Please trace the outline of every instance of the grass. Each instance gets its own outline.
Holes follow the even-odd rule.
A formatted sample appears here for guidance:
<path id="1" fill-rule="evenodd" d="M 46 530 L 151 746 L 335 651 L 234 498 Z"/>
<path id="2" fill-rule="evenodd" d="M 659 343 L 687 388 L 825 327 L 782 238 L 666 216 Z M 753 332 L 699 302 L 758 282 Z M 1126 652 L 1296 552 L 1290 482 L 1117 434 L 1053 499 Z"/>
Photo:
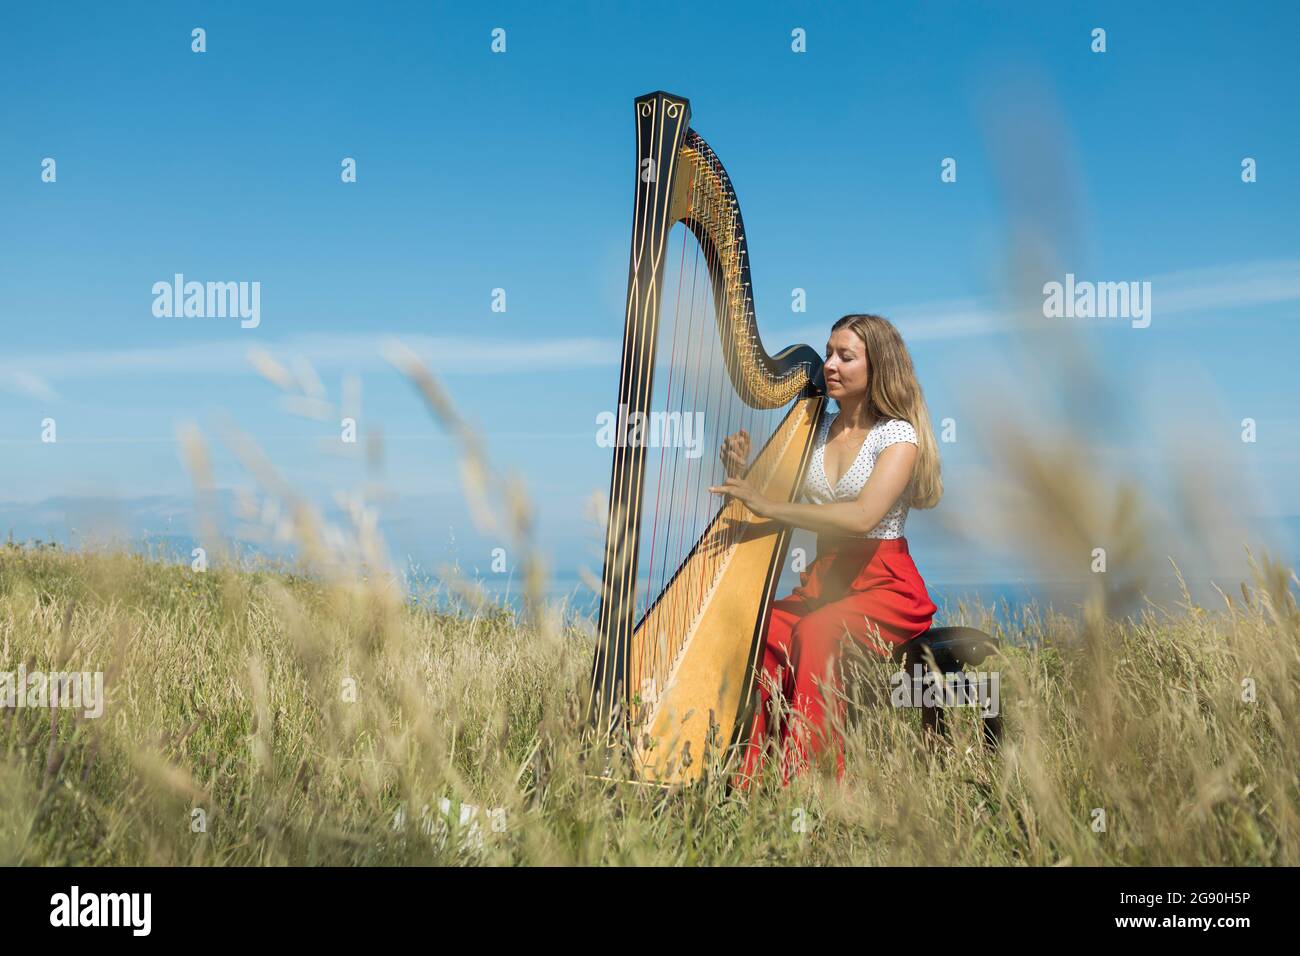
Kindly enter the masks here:
<path id="1" fill-rule="evenodd" d="M 593 646 L 589 634 L 542 614 L 526 618 L 488 607 L 452 616 L 410 603 L 382 578 L 308 578 L 283 570 L 192 569 L 119 553 L 76 553 L 11 545 L 0 549 L 0 659 L 6 669 L 103 671 L 107 707 L 98 720 L 67 709 L 0 709 L 0 864 L 109 865 L 454 864 L 856 864 L 1295 865 L 1300 862 L 1298 802 L 1300 627 L 1290 573 L 1271 563 L 1256 568 L 1256 585 L 1216 607 L 1145 608 L 1122 619 L 1030 612 L 997 665 L 1008 732 L 1002 752 L 983 751 L 971 713 L 957 713 L 951 746 L 923 747 L 916 715 L 879 703 L 854 709 L 845 782 L 810 773 L 785 789 L 772 782 L 748 794 L 728 793 L 718 778 L 687 790 L 662 791 L 595 780 L 578 744 Z M 863 661 L 854 687 L 884 689 L 892 667 Z M 979 624 L 988 610 L 971 607 L 964 616 Z"/>

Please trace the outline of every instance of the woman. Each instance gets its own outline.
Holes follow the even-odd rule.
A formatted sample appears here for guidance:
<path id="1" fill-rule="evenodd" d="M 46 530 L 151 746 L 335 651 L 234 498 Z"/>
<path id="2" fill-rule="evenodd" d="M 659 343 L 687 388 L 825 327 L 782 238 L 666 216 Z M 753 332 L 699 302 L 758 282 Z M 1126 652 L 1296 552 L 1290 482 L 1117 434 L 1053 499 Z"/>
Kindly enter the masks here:
<path id="1" fill-rule="evenodd" d="M 801 494 L 807 503 L 773 501 L 762 496 L 741 476 L 750 451 L 749 435 L 743 430 L 725 438 L 720 452 L 730 478 L 709 490 L 740 499 L 753 514 L 818 532 L 817 557 L 791 595 L 774 602 L 763 650 L 759 700 L 738 780 L 745 788 L 760 770 L 769 732 L 781 746 L 784 783 L 826 747 L 825 692 L 841 718 L 839 659 L 843 639 L 856 640 L 880 655 L 928 630 L 936 610 L 909 553 L 902 530 L 909 507 L 934 508 L 942 494 L 939 459 L 924 398 L 904 342 L 894 325 L 880 316 L 856 314 L 843 317 L 833 325 L 824 362 L 826 393 L 838 406 L 838 415 L 823 412 Z M 837 778 L 844 772 L 842 740 L 834 733 Z M 791 713 L 779 720 L 782 700 Z"/>

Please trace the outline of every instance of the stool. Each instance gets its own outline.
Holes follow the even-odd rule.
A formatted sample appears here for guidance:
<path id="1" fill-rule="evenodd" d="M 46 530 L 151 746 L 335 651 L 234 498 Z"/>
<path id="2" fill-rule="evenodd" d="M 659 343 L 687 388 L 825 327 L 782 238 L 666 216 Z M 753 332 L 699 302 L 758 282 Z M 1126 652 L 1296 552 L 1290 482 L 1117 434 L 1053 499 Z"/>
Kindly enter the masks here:
<path id="1" fill-rule="evenodd" d="M 930 652 L 941 679 L 948 674 L 968 671 L 977 667 L 989 656 L 998 652 L 1000 645 L 997 639 L 979 629 L 963 626 L 934 628 L 895 648 L 892 655 L 894 660 L 901 664 L 910 679 L 915 674 L 914 667 L 919 665 L 923 676 L 932 670 L 925 651 Z M 921 702 L 923 732 L 947 739 L 947 733 L 942 706 L 926 705 Z M 981 715 L 983 741 L 993 751 L 999 746 L 1002 736 L 1001 707 L 999 703 L 999 714 L 991 716 Z"/>

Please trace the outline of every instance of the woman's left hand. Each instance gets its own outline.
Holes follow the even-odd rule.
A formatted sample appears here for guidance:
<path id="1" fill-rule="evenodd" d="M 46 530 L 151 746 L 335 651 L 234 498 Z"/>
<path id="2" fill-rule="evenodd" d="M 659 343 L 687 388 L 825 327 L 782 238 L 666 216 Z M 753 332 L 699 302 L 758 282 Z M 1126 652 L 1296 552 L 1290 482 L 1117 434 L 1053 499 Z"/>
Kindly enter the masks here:
<path id="1" fill-rule="evenodd" d="M 775 503 L 762 495 L 750 485 L 746 479 L 738 477 L 728 477 L 722 485 L 709 487 L 711 492 L 719 494 L 724 494 L 739 500 L 754 514 L 761 517 L 770 517 Z"/>

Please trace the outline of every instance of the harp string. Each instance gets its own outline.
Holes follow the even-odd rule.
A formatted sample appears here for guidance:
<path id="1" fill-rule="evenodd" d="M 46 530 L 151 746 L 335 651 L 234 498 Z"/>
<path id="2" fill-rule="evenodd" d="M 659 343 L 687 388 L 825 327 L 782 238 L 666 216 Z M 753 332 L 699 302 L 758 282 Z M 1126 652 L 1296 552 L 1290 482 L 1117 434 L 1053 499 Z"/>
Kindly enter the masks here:
<path id="1" fill-rule="evenodd" d="M 686 374 L 681 377 L 678 407 L 682 409 L 684 417 L 695 412 L 694 394 L 687 400 L 688 383 L 698 383 L 700 357 L 703 343 L 699 339 L 705 324 L 700 318 L 698 306 L 700 246 L 695 242 L 691 270 L 691 290 L 687 305 L 688 325 L 685 341 L 689 345 L 684 360 Z M 666 549 L 671 548 L 673 530 L 677 530 L 677 546 L 672 553 L 684 557 L 685 530 L 689 513 L 677 504 L 684 498 L 689 500 L 695 488 L 695 460 L 688 458 L 683 469 L 679 455 L 674 457 L 672 481 L 667 503 L 669 514 Z M 671 623 L 669 634 L 680 634 L 683 628 L 685 605 L 679 594 L 674 594 L 666 615 Z M 656 639 L 654 643 L 653 672 L 657 674 L 665 668 L 665 658 L 672 656 L 674 641 L 660 641 Z M 697 168 L 693 183 L 690 211 L 694 210 L 699 179 Z M 683 249 L 691 239 L 688 227 L 681 227 Z M 668 561 L 664 561 L 665 580 L 661 582 L 660 592 L 667 584 Z M 682 478 L 680 495 L 678 487 L 679 471 Z M 704 436 L 701 432 L 699 439 L 703 447 Z"/>
<path id="2" fill-rule="evenodd" d="M 705 398 L 704 407 L 706 458 L 702 457 L 697 481 L 691 486 L 687 514 L 692 517 L 690 543 L 698 541 L 713 510 L 707 488 L 714 473 L 713 465 L 716 433 L 710 434 L 708 427 L 723 420 L 722 363 L 714 360 L 702 377 Z M 693 613 L 702 603 L 706 581 L 711 578 L 712 561 L 706 557 L 692 567 L 692 574 L 682 587 L 680 604 L 672 632 L 678 637 L 677 645 L 684 641 Z M 713 278 L 719 265 L 715 249 L 710 245 L 703 248 L 706 272 L 702 308 L 709 313 L 702 321 L 714 334 L 707 337 L 701 349 L 701 361 L 712 355 L 712 343 L 726 341 L 718 333 L 714 295 L 715 289 Z M 695 215 L 705 217 L 713 214 L 711 209 L 696 209 Z"/>
<path id="3" fill-rule="evenodd" d="M 693 414 L 697 409 L 698 385 L 702 376 L 703 336 L 707 319 L 699 314 L 699 245 L 697 241 L 692 262 L 692 286 L 688 308 L 689 321 L 688 342 L 695 343 L 686 360 L 687 377 L 682 378 L 680 405 L 685 414 Z M 676 554 L 685 555 L 685 529 L 697 490 L 694 459 L 688 459 L 682 476 L 681 497 L 677 496 L 676 475 L 668 505 L 673 511 L 677 534 Z M 684 629 L 685 605 L 680 590 L 670 595 L 666 613 L 666 640 L 656 640 L 654 666 L 656 676 L 662 674 L 668 658 L 672 658 Z M 688 242 L 690 230 L 682 225 L 682 242 Z M 694 215 L 695 199 L 693 194 L 688 215 Z M 690 399 L 686 398 L 686 383 L 690 380 Z M 706 436 L 699 437 L 702 448 Z M 698 169 L 694 184 L 698 186 Z"/>
<path id="4" fill-rule="evenodd" d="M 712 265 L 706 251 L 704 255 L 704 268 L 700 269 L 702 248 L 696 240 L 692 272 L 692 294 L 690 302 L 690 319 L 693 331 L 698 329 L 692 357 L 695 370 L 689 403 L 683 390 L 682 403 L 689 413 L 699 410 L 699 390 L 703 381 L 705 395 L 710 394 L 710 378 L 716 374 L 716 366 L 706 364 L 710 343 L 716 339 L 716 324 L 710 292 Z M 687 575 L 671 597 L 665 616 L 666 639 L 658 642 L 655 677 L 662 683 L 686 636 L 692 612 L 692 582 L 699 573 L 699 563 L 686 567 Z M 707 428 L 712 419 L 711 410 L 706 407 L 702 413 L 701 456 L 697 469 L 695 460 L 688 461 L 682 494 L 667 504 L 680 511 L 676 552 L 684 558 L 698 537 L 691 520 L 700 499 L 708 460 L 702 457 L 711 450 Z M 698 205 L 693 201 L 689 214 L 692 218 L 699 213 Z M 683 223 L 683 239 L 691 230 Z"/>
<path id="5" fill-rule="evenodd" d="M 673 523 L 677 510 L 670 506 L 676 498 L 678 471 L 681 455 L 675 452 L 671 457 L 672 469 L 668 497 L 669 507 L 664 506 L 663 484 L 668 448 L 665 442 L 660 448 L 660 462 L 652 527 L 650 560 L 647 578 L 646 607 L 654 595 L 661 594 L 668 583 L 668 573 L 672 565 L 668 548 L 672 538 Z M 669 379 L 664 398 L 664 418 L 676 408 L 684 415 L 690 411 L 685 402 L 686 383 L 689 377 L 689 366 L 678 376 L 677 369 L 681 358 L 678 348 L 679 334 L 681 323 L 681 300 L 686 271 L 687 230 L 682 229 L 678 276 L 678 286 L 675 299 Z M 643 671 L 656 672 L 660 665 L 660 641 L 655 640 L 643 643 L 639 650 Z M 658 546 L 658 524 L 661 511 L 665 512 L 664 544 L 659 557 L 659 584 L 654 588 L 655 557 Z M 690 326 L 682 340 L 684 349 L 688 346 L 694 325 L 694 307 L 689 305 Z M 693 208 L 698 187 L 698 167 L 692 183 L 691 204 Z M 692 267 L 691 297 L 693 302 L 698 269 Z M 674 378 L 679 383 L 680 395 L 676 395 L 673 390 Z"/>
<path id="6" fill-rule="evenodd" d="M 691 433 L 693 442 L 700 442 L 699 461 L 683 454 L 684 441 L 661 441 L 659 455 L 648 457 L 644 494 L 654 499 L 641 512 L 639 546 L 646 572 L 637 574 L 635 627 L 629 649 L 629 691 L 648 705 L 663 690 L 708 595 L 747 525 L 747 509 L 710 493 L 707 487 L 722 483 L 728 472 L 717 454 L 722 438 L 743 428 L 751 435 L 749 480 L 761 488 L 768 468 L 754 463 L 787 409 L 758 409 L 744 400 L 733 376 L 753 362 L 757 346 L 750 319 L 748 335 L 737 337 L 732 329 L 738 313 L 752 317 L 752 291 L 739 281 L 747 251 L 736 237 L 737 211 L 733 199 L 702 188 L 703 163 L 695 163 L 685 220 L 672 228 L 681 232 L 681 248 L 665 250 L 668 268 L 677 263 L 676 289 L 664 284 L 673 304 L 657 303 L 657 320 L 646 323 L 659 340 L 650 407 L 664 414 L 660 423 L 645 422 L 646 435 L 657 428 L 660 438 L 683 438 L 697 411 L 703 414 L 703 427 Z M 687 256 L 686 243 L 694 242 L 693 255 Z"/>
<path id="7" fill-rule="evenodd" d="M 683 540 L 684 514 L 679 502 L 690 494 L 694 461 L 689 458 L 683 468 L 681 448 L 669 449 L 665 443 L 659 458 L 662 469 L 653 482 L 656 491 L 649 521 L 651 566 L 645 580 L 644 607 L 652 608 L 638 637 L 637 658 L 642 678 L 659 678 L 658 686 L 662 686 L 662 677 L 675 652 L 679 631 L 674 622 L 679 619 L 677 591 L 664 595 L 664 589 L 672 583 L 671 575 L 680 565 L 681 550 L 673 551 L 674 538 L 680 544 Z M 681 231 L 680 273 L 678 277 L 679 293 L 674 296 L 673 329 L 661 329 L 661 337 L 673 342 L 668 354 L 670 369 L 659 369 L 667 374 L 668 387 L 659 387 L 661 401 L 654 404 L 667 412 L 690 413 L 694 410 L 687 400 L 687 385 L 699 378 L 698 350 L 686 346 L 698 340 L 695 329 L 701 325 L 696 307 L 699 285 L 698 254 L 693 255 L 689 298 L 685 294 L 687 286 L 685 249 L 688 238 L 684 227 Z M 661 603 L 654 605 L 655 597 L 661 597 Z M 688 306 L 683 313 L 683 299 Z"/>
<path id="8" fill-rule="evenodd" d="M 664 392 L 664 415 L 669 415 L 673 405 L 673 384 L 678 362 L 677 345 L 680 320 L 681 293 L 685 272 L 686 238 L 682 235 L 672 334 L 668 368 L 668 385 Z M 655 577 L 655 562 L 663 487 L 664 474 L 666 469 L 667 442 L 661 442 L 651 534 L 651 543 L 647 573 L 647 586 L 645 600 L 649 602 Z M 664 584 L 663 569 L 667 567 L 667 555 L 661 558 L 660 585 L 653 593 L 661 592 Z M 666 536 L 671 525 L 672 510 L 668 508 L 665 517 Z M 674 479 L 676 472 L 677 454 L 672 457 Z"/>
<path id="9" fill-rule="evenodd" d="M 710 287 L 712 268 L 706 251 L 704 265 L 706 283 L 702 283 L 701 302 L 692 294 L 692 323 L 698 325 L 699 332 L 694 351 L 697 370 L 688 407 L 693 410 L 699 407 L 700 383 L 703 378 L 705 397 L 710 394 L 709 373 L 704 373 L 702 369 L 708 346 L 710 330 L 716 327 L 716 320 L 708 313 L 712 306 Z M 696 463 L 690 462 L 677 551 L 683 554 L 700 536 L 698 516 L 709 458 L 699 462 L 699 475 L 694 475 Z M 698 565 L 678 596 L 673 620 L 675 633 L 682 634 L 689 623 L 690 599 L 696 589 L 693 585 L 694 577 L 698 575 Z M 712 421 L 710 410 L 706 407 L 704 414 L 705 427 L 701 440 L 704 450 L 702 454 L 709 454 L 712 450 L 708 439 L 707 425 Z M 697 275 L 702 251 L 697 242 L 695 261 Z M 694 319 L 697 312 L 703 312 L 697 324 Z M 691 212 L 693 217 L 699 211 L 693 206 Z"/>

